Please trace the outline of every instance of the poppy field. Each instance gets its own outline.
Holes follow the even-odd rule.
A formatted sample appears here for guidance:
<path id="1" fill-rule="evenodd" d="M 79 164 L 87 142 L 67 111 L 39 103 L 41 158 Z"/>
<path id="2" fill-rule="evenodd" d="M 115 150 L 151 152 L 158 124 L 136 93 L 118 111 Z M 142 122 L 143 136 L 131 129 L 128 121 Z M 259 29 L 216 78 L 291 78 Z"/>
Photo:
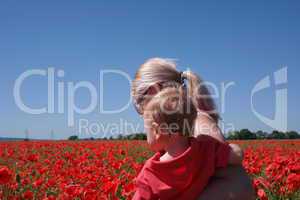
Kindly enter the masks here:
<path id="1" fill-rule="evenodd" d="M 131 199 L 135 190 L 133 180 L 141 169 L 145 161 L 154 153 L 147 146 L 146 141 L 114 140 L 102 140 L 100 141 L 26 141 L 0 142 L 0 199 L 39 199 L 48 200 L 61 199 L 65 200 L 72 199 L 85 199 L 89 200 L 98 199 Z M 234 141 L 234 143 L 238 143 L 244 150 L 245 155 L 243 163 L 245 169 L 251 177 L 253 181 L 253 186 L 256 190 L 258 199 L 300 199 L 300 140 L 254 140 L 252 141 Z"/>

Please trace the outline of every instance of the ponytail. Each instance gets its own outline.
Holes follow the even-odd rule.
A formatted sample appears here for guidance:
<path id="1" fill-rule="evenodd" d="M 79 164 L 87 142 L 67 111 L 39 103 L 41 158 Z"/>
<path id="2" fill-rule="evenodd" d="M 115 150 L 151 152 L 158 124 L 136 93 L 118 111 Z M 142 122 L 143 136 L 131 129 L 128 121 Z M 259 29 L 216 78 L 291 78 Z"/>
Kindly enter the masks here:
<path id="1" fill-rule="evenodd" d="M 151 87 L 157 84 L 161 84 L 161 88 L 171 87 L 186 86 L 188 95 L 192 100 L 196 108 L 205 112 L 211 116 L 218 123 L 219 117 L 214 102 L 207 87 L 201 79 L 197 75 L 190 71 L 179 72 L 176 68 L 176 64 L 173 60 L 160 58 L 151 58 L 144 63 L 137 71 L 135 78 L 132 83 L 131 92 L 134 102 L 135 107 L 140 114 L 143 113 L 145 98 L 147 95 L 147 91 Z"/>
<path id="2" fill-rule="evenodd" d="M 217 123 L 220 118 L 218 113 L 217 112 L 215 104 L 208 89 L 203 80 L 194 73 L 190 71 L 185 71 L 181 73 L 181 76 L 183 80 L 187 80 L 187 93 L 188 95 L 192 100 L 196 108 L 209 114 L 210 117 Z"/>

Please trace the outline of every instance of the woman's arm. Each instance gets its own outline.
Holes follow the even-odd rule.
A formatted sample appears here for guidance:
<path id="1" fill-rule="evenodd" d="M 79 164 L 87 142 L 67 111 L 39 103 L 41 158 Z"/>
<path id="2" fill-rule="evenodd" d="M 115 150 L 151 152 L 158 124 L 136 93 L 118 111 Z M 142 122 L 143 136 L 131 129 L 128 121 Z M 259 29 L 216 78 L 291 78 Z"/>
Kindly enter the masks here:
<path id="1" fill-rule="evenodd" d="M 196 138 L 200 135 L 208 135 L 221 142 L 225 142 L 225 138 L 222 133 L 216 122 L 205 114 L 199 114 L 195 122 L 195 126 L 194 135 Z M 228 163 L 232 165 L 238 165 L 242 163 L 243 157 L 243 152 L 241 148 L 238 145 L 234 144 L 229 144 L 230 146 L 229 162 Z"/>
<path id="2" fill-rule="evenodd" d="M 198 200 L 221 200 L 219 199 L 226 200 L 255 200 L 255 192 L 252 186 L 250 179 L 245 171 L 242 166 L 235 165 L 237 166 L 229 166 L 226 168 L 220 168 L 217 172 L 215 176 L 211 179 L 209 183 L 201 194 Z"/>
<path id="3" fill-rule="evenodd" d="M 243 156 L 243 152 L 239 146 L 234 144 L 230 144 L 231 152 L 229 158 L 229 166 L 225 168 L 218 168 L 214 176 L 201 194 L 199 199 L 204 200 L 220 200 L 218 199 L 227 200 L 239 200 L 241 199 L 246 200 L 250 200 L 255 199 L 255 192 L 252 186 L 251 181 L 241 164 Z M 194 137 L 196 137 L 201 134 L 208 135 L 218 140 L 218 141 L 225 142 L 225 139 L 221 131 L 215 121 L 204 115 L 201 115 L 196 118 Z"/>

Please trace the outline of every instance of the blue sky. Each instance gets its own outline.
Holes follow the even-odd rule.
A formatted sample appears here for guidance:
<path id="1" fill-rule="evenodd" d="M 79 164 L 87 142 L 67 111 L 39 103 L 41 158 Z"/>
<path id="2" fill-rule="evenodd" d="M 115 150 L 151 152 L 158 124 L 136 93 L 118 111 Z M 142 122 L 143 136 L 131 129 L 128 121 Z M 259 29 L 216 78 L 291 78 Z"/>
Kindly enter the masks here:
<path id="1" fill-rule="evenodd" d="M 115 114 L 107 114 L 99 113 L 100 99 L 96 109 L 89 114 L 75 115 L 75 127 L 67 127 L 67 111 L 63 113 L 33 115 L 25 113 L 16 105 L 13 94 L 14 82 L 23 72 L 33 69 L 45 70 L 49 67 L 64 70 L 66 76 L 56 79 L 56 87 L 59 80 L 63 83 L 85 81 L 93 83 L 100 94 L 99 78 L 101 70 L 120 70 L 132 77 L 139 65 L 149 58 L 154 57 L 177 58 L 180 70 L 188 68 L 196 72 L 206 80 L 220 87 L 222 82 L 236 82 L 228 91 L 225 104 L 226 111 L 221 114 L 225 124 L 233 124 L 236 129 L 247 128 L 254 130 L 262 129 L 268 131 L 273 129 L 260 121 L 251 111 L 250 102 L 251 90 L 259 80 L 286 66 L 288 67 L 288 82 L 284 87 L 288 87 L 288 129 L 300 131 L 299 120 L 299 106 L 300 44 L 300 3 L 296 1 L 250 1 L 241 3 L 240 1 L 190 1 L 189 3 L 182 1 L 46 1 L 7 1 L 0 4 L 0 67 L 1 71 L 0 100 L 0 136 L 23 137 L 25 128 L 29 130 L 30 138 L 48 138 L 52 128 L 56 138 L 63 138 L 78 132 L 78 120 L 87 119 L 91 123 L 105 124 L 118 123 L 122 119 L 131 123 L 143 125 L 140 118 L 131 106 L 123 112 Z M 129 97 L 129 85 L 125 78 L 111 74 L 105 77 L 103 99 L 105 110 L 125 105 Z M 35 76 L 23 82 L 21 94 L 25 103 L 36 108 L 47 105 L 47 78 L 40 76 Z M 271 118 L 274 114 L 275 100 L 275 86 L 272 87 L 255 96 L 255 106 L 258 111 Z M 86 107 L 90 100 L 89 93 L 82 88 L 75 96 L 76 106 Z M 220 108 L 220 99 L 215 100 Z"/>

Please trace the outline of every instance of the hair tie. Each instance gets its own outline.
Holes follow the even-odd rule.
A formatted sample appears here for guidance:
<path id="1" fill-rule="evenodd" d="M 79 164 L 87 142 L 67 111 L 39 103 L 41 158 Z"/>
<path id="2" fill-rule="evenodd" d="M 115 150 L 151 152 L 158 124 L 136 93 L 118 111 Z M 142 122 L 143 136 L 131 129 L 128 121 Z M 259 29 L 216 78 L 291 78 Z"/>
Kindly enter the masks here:
<path id="1" fill-rule="evenodd" d="M 185 87 L 185 80 L 184 82 L 185 78 L 183 75 L 183 73 L 184 72 L 180 71 L 180 82 L 183 87 Z"/>
<path id="2" fill-rule="evenodd" d="M 183 72 L 181 71 L 179 72 L 180 78 L 180 82 L 182 83 L 184 81 Z"/>

